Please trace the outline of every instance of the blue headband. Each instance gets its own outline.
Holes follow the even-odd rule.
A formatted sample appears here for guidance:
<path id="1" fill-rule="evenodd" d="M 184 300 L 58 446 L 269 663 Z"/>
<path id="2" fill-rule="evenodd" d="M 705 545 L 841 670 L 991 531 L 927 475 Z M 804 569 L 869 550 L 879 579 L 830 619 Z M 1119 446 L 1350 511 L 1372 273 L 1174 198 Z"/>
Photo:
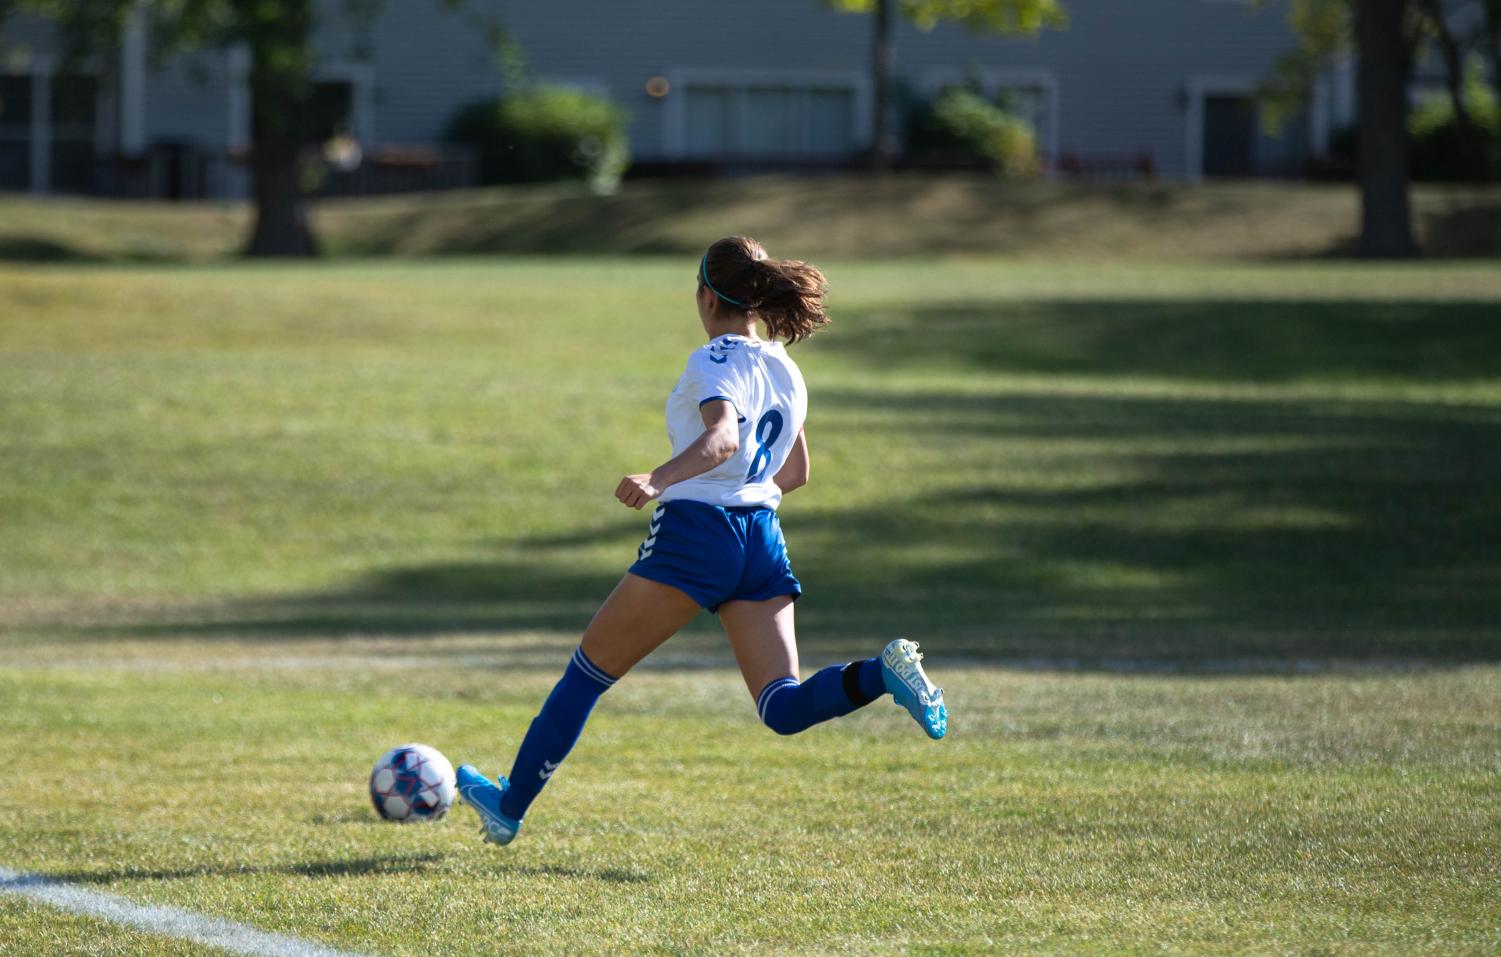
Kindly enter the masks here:
<path id="1" fill-rule="evenodd" d="M 717 297 L 727 302 L 743 308 L 750 309 L 749 305 L 726 295 L 720 292 L 713 286 L 708 277 L 707 270 L 707 253 L 705 253 L 701 265 L 701 272 L 704 283 Z"/>

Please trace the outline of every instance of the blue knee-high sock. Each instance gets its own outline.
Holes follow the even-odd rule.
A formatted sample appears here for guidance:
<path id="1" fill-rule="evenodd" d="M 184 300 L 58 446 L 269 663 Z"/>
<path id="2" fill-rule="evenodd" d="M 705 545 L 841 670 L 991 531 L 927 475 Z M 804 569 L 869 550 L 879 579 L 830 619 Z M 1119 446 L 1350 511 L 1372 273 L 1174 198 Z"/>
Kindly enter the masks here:
<path id="1" fill-rule="evenodd" d="M 758 713 L 765 724 L 780 735 L 796 734 L 815 724 L 850 713 L 885 694 L 879 659 L 866 659 L 847 664 L 826 667 L 801 684 L 792 677 L 776 679 L 766 685 L 757 697 Z"/>
<path id="2" fill-rule="evenodd" d="M 532 722 L 519 750 L 509 776 L 510 786 L 503 795 L 500 806 L 502 814 L 519 821 L 576 742 L 596 702 L 618 680 L 597 667 L 580 648 L 576 649 L 564 673 Z"/>

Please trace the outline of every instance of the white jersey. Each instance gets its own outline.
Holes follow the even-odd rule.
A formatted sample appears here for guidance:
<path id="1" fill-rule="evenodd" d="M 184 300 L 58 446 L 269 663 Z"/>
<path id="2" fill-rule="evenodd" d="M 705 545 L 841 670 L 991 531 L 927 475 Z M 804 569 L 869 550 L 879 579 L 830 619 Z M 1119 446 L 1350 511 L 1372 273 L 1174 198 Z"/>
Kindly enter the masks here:
<path id="1" fill-rule="evenodd" d="M 772 479 L 785 463 L 805 422 L 807 406 L 806 388 L 800 371 L 780 342 L 748 339 L 737 334 L 717 337 L 690 355 L 685 371 L 666 402 L 666 423 L 674 457 L 691 445 L 705 430 L 699 407 L 712 400 L 729 400 L 739 417 L 739 450 L 721 465 L 697 477 L 669 486 L 658 499 L 663 502 L 684 499 L 722 506 L 778 506 L 782 493 Z"/>

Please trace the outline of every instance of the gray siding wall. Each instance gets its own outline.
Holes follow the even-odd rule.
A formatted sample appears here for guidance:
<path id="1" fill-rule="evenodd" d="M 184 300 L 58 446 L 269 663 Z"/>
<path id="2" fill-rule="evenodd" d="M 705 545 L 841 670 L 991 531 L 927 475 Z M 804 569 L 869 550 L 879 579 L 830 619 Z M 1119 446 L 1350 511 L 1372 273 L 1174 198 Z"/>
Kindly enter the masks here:
<path id="1" fill-rule="evenodd" d="M 215 50 L 178 56 L 155 69 L 148 69 L 145 75 L 145 121 L 147 142 L 161 141 L 188 142 L 206 150 L 225 150 L 237 143 L 236 132 L 231 129 L 231 86 L 229 80 L 229 54 Z"/>
<path id="2" fill-rule="evenodd" d="M 600 82 L 630 113 L 633 148 L 642 159 L 666 154 L 672 99 L 654 100 L 643 91 L 648 77 L 693 71 L 768 72 L 795 70 L 865 74 L 870 59 L 869 18 L 834 13 L 818 0 L 762 0 L 758 3 L 661 0 L 648 4 L 556 0 L 545 4 L 470 2 L 466 14 L 424 11 L 422 2 L 392 3 L 374 28 L 380 139 L 412 141 L 434 138 L 458 102 L 498 90 L 500 81 L 482 33 L 466 23 L 502 13 L 522 43 L 533 75 Z M 1067 0 L 1071 26 L 1030 40 L 977 36 L 951 25 L 925 33 L 903 22 L 896 32 L 897 66 L 902 78 L 920 89 L 937 73 L 975 67 L 998 72 L 1033 70 L 1049 74 L 1057 89 L 1058 148 L 1076 152 L 1149 152 L 1166 175 L 1183 175 L 1187 149 L 1191 77 L 1260 80 L 1293 41 L 1282 2 L 1259 6 L 1227 0 Z"/>
<path id="3" fill-rule="evenodd" d="M 7 72 L 13 72 L 18 68 L 25 70 L 28 57 L 31 53 L 58 54 L 57 30 L 52 23 L 31 16 L 17 15 L 5 21 L 0 36 L 0 68 Z"/>
<path id="4" fill-rule="evenodd" d="M 769 76 L 792 70 L 850 77 L 863 84 L 870 58 L 870 19 L 833 12 L 819 0 L 658 0 L 640 5 L 596 0 L 551 0 L 547 3 L 471 0 L 452 11 L 436 0 L 388 0 L 376 21 L 360 29 L 341 20 L 339 0 L 325 0 L 326 20 L 318 44 L 330 75 L 355 75 L 365 84 L 366 132 L 376 144 L 434 142 L 460 104 L 499 92 L 502 82 L 486 25 L 501 16 L 521 42 L 533 77 L 583 82 L 607 93 L 630 112 L 633 150 L 640 159 L 669 156 L 674 118 L 681 115 L 681 89 L 655 100 L 644 92 L 648 77 L 722 73 Z M 970 68 L 1044 73 L 1057 92 L 1055 145 L 1079 153 L 1147 151 L 1168 177 L 1186 174 L 1195 77 L 1250 83 L 1263 77 L 1292 41 L 1283 1 L 1260 5 L 1228 0 L 1066 0 L 1071 26 L 1033 39 L 1001 39 L 947 25 L 926 33 L 900 22 L 895 36 L 899 77 L 919 90 Z M 235 142 L 231 107 L 233 88 L 225 52 L 208 52 L 176 59 L 149 74 L 146 92 L 146 140 L 189 139 L 210 150 Z"/>

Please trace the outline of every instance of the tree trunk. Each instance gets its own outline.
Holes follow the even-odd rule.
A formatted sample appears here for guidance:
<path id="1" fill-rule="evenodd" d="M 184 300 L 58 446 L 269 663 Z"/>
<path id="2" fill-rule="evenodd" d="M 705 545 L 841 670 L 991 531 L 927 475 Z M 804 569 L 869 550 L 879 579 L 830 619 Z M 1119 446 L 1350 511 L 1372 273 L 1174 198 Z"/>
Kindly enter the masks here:
<path id="1" fill-rule="evenodd" d="M 287 0 L 274 4 L 235 4 L 245 18 L 242 29 L 251 55 L 249 82 L 251 92 L 252 132 L 251 157 L 257 220 L 245 254 L 249 256 L 303 257 L 317 255 L 317 246 L 308 224 L 306 199 L 302 186 L 302 158 L 308 132 L 307 117 L 312 91 L 313 53 L 311 39 L 314 25 L 313 0 Z"/>
<path id="2" fill-rule="evenodd" d="M 317 255 L 318 249 L 307 220 L 307 204 L 301 187 L 300 144 L 295 137 L 264 135 L 257 138 L 252 151 L 252 169 L 256 215 L 254 229 L 245 253 L 249 257 L 304 257 Z"/>
<path id="3" fill-rule="evenodd" d="M 1362 203 L 1361 254 L 1368 257 L 1397 258 L 1414 256 L 1417 250 L 1412 233 L 1409 194 L 1409 170 L 1407 124 L 1407 96 L 1412 67 L 1412 49 L 1407 30 L 1408 0 L 1353 0 L 1358 65 L 1359 122 L 1357 167 Z"/>
<path id="4" fill-rule="evenodd" d="M 896 151 L 895 139 L 889 121 L 894 54 L 892 38 L 893 0 L 877 0 L 874 14 L 874 32 L 872 58 L 872 89 L 873 93 L 872 140 L 869 156 L 870 167 L 878 171 L 890 170 Z"/>

